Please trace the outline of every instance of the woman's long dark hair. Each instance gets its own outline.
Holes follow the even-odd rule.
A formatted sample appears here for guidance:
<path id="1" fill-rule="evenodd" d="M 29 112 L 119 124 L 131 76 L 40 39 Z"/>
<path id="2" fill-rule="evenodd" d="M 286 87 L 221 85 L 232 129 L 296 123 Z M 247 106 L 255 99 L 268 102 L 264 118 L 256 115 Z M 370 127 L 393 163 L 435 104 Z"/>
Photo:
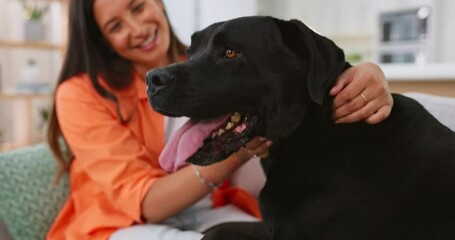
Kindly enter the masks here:
<path id="1" fill-rule="evenodd" d="M 62 68 L 58 79 L 56 88 L 66 80 L 78 74 L 84 73 L 88 74 L 90 81 L 97 92 L 102 96 L 113 101 L 117 106 L 117 111 L 121 123 L 126 123 L 129 119 L 124 119 L 120 111 L 116 96 L 103 88 L 98 79 L 98 75 L 102 75 L 107 84 L 113 89 L 122 89 L 127 87 L 132 83 L 133 77 L 131 63 L 114 52 L 110 48 L 106 42 L 94 18 L 93 9 L 93 0 L 71 0 L 69 7 L 68 41 L 66 48 L 66 52 Z M 73 157 L 71 151 L 64 145 L 65 141 L 61 131 L 56 113 L 55 99 L 49 121 L 47 136 L 47 140 L 50 147 L 58 164 L 56 179 L 57 182 L 61 177 L 69 168 L 70 163 Z M 186 46 L 180 42 L 174 33 L 169 23 L 169 19 L 166 15 L 169 24 L 170 32 L 170 46 L 168 51 L 168 55 L 170 62 L 176 62 L 186 51 Z"/>

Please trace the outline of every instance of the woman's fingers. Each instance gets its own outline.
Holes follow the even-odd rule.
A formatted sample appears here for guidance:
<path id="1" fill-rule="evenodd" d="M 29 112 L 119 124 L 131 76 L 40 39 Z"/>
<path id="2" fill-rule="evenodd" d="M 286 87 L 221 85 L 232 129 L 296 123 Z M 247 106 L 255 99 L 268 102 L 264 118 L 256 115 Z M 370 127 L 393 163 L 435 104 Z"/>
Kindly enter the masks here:
<path id="1" fill-rule="evenodd" d="M 339 94 L 345 87 L 346 86 L 352 81 L 355 71 L 352 70 L 352 68 L 349 68 L 340 75 L 337 80 L 335 84 L 332 88 L 329 93 L 331 96 L 335 96 Z"/>
<path id="2" fill-rule="evenodd" d="M 366 120 L 367 123 L 372 124 L 376 124 L 383 121 L 384 120 L 390 115 L 392 109 L 392 105 L 384 105 L 384 106 L 380 108 L 380 109 L 368 118 Z"/>
<path id="3" fill-rule="evenodd" d="M 372 124 L 377 123 L 387 118 L 393 105 L 393 100 L 390 93 L 384 76 L 381 69 L 377 66 L 371 63 L 363 63 L 346 70 L 339 78 L 334 88 L 332 88 L 331 95 L 336 94 L 333 103 L 333 117 L 337 123 L 345 123 L 363 120 Z"/>
<path id="4" fill-rule="evenodd" d="M 388 94 L 375 97 L 372 101 L 368 100 L 367 94 L 364 94 L 367 101 L 365 101 L 361 95 L 360 95 L 351 102 L 347 104 L 334 111 L 334 118 L 337 119 L 335 123 L 344 123 L 353 122 L 365 119 L 366 122 L 370 124 L 375 124 L 380 122 L 386 119 L 390 114 L 392 108 L 393 102 L 393 98 Z"/>
<path id="5" fill-rule="evenodd" d="M 265 158 L 269 156 L 269 149 L 272 145 L 272 143 L 269 139 L 262 137 L 255 137 L 246 144 L 245 149 L 248 153 L 250 158 L 255 156 L 263 158 Z"/>
<path id="6" fill-rule="evenodd" d="M 358 95 L 358 96 L 351 100 L 346 103 L 333 111 L 333 118 L 338 120 L 351 114 L 354 113 L 367 105 L 367 102 L 360 96 L 362 95 Z"/>
<path id="7" fill-rule="evenodd" d="M 356 114 L 353 116 L 363 116 L 364 118 L 357 119 L 353 117 L 353 120 L 361 120 L 365 119 L 370 116 L 365 116 L 361 113 L 371 112 L 373 113 L 381 107 L 384 101 L 388 94 L 384 90 L 381 85 L 374 85 L 366 86 L 366 88 L 360 88 L 364 86 L 357 84 L 351 84 L 339 94 L 342 99 L 338 101 L 334 100 L 333 118 L 338 120 L 351 114 L 355 113 L 363 108 L 370 108 Z M 378 98 L 379 102 L 375 102 Z M 377 104 L 370 104 L 375 103 Z"/>

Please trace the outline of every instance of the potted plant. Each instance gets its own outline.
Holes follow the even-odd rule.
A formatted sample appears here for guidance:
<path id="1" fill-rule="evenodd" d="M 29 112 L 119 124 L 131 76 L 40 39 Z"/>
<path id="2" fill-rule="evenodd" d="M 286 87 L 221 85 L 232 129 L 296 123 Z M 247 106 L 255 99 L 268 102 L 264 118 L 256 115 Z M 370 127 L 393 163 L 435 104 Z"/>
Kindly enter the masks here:
<path id="1" fill-rule="evenodd" d="M 26 15 L 25 30 L 25 41 L 40 41 L 45 39 L 45 27 L 42 21 L 45 14 L 49 8 L 49 4 L 40 2 L 40 5 L 36 0 L 31 3 L 26 0 L 20 0 Z"/>

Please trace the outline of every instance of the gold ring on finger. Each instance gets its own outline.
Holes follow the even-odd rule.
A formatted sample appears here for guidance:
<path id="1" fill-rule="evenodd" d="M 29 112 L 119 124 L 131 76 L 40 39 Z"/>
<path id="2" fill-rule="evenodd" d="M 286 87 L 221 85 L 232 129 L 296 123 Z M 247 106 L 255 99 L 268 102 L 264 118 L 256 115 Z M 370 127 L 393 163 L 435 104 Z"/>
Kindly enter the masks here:
<path id="1" fill-rule="evenodd" d="M 368 101 L 366 97 L 363 93 L 360 93 L 360 97 L 361 96 L 365 103 L 365 106 L 368 102 Z"/>

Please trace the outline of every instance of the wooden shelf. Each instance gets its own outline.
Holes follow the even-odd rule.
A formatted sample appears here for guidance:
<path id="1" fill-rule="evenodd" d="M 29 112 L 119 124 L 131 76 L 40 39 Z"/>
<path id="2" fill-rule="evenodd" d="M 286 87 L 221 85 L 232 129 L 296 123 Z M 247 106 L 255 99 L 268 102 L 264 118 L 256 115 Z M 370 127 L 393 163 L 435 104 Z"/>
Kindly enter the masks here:
<path id="1" fill-rule="evenodd" d="M 18 42 L 10 41 L 0 40 L 0 48 L 17 48 L 34 49 L 53 50 L 63 50 L 63 46 L 61 45 L 53 44 L 42 42 Z"/>
<path id="2" fill-rule="evenodd" d="M 417 92 L 431 94 L 440 96 L 451 97 L 455 97 L 455 81 L 451 80 L 430 80 L 426 81 L 420 80 L 416 81 L 408 80 L 403 81 L 397 80 L 392 81 L 388 81 L 389 88 L 393 92 L 401 93 L 412 92 Z"/>

